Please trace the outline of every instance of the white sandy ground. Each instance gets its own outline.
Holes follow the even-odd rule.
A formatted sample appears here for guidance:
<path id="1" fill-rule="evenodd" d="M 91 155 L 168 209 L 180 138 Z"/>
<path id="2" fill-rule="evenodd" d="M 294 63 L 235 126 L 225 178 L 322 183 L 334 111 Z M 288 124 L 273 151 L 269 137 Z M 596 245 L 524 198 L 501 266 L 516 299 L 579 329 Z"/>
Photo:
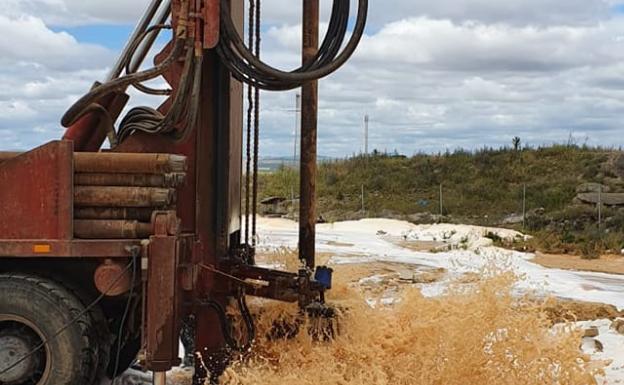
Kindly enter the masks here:
<path id="1" fill-rule="evenodd" d="M 357 221 L 317 225 L 317 252 L 331 255 L 330 264 L 344 264 L 383 261 L 418 265 L 425 267 L 446 269 L 451 277 L 461 275 L 467 272 L 478 272 L 493 261 L 514 271 L 524 278 L 517 286 L 518 291 L 531 291 L 543 295 L 552 295 L 562 298 L 611 304 L 624 310 L 624 276 L 599 273 L 566 271 L 557 269 L 549 269 L 530 262 L 532 254 L 510 251 L 492 246 L 492 241 L 484 236 L 491 231 L 506 240 L 525 236 L 512 230 L 448 224 L 426 225 L 415 225 L 402 221 L 382 219 L 366 219 Z M 595 351 L 593 341 L 585 341 L 583 348 L 596 359 L 613 361 L 607 370 L 603 384 L 624 384 L 624 337 L 609 328 L 611 322 L 605 319 L 596 321 L 579 323 L 579 327 L 597 326 L 601 332 L 597 338 L 604 347 L 603 353 Z M 259 248 L 269 251 L 284 247 L 296 250 L 298 239 L 298 223 L 286 219 L 258 218 Z M 417 241 L 442 242 L 449 246 L 450 251 L 436 252 L 420 252 L 398 245 L 402 241 Z M 131 372 L 119 385 L 146 384 L 150 375 Z M 433 296 L 441 294 L 448 282 L 439 282 L 422 286 L 423 294 Z"/>

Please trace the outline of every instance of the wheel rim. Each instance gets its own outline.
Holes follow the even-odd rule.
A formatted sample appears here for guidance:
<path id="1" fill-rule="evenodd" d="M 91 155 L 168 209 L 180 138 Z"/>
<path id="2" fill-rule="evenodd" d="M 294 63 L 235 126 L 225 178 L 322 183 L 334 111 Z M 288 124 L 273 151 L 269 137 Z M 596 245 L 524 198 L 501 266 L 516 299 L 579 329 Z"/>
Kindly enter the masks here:
<path id="1" fill-rule="evenodd" d="M 43 341 L 43 333 L 31 322 L 21 317 L 4 315 L 0 315 L 0 373 L 7 368 L 13 365 L 19 360 L 41 345 Z M 7 385 L 40 385 L 45 384 L 49 376 L 50 368 L 49 349 L 45 346 L 27 358 L 5 373 L 0 374 L 0 383 Z"/>

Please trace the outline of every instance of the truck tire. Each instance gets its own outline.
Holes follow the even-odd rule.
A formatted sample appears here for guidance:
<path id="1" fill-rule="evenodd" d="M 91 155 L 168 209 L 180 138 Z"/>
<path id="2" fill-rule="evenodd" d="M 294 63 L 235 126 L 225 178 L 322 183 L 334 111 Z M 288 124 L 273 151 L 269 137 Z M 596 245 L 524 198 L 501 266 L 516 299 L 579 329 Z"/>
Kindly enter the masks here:
<path id="1" fill-rule="evenodd" d="M 92 384 L 95 380 L 98 363 L 98 341 L 93 340 L 95 335 L 91 318 L 78 298 L 60 285 L 50 280 L 26 274 L 0 274 L 0 342 L 0 383 L 4 385 L 79 385 Z M 33 351 L 47 339 L 45 346 L 10 370 L 3 372 L 20 358 Z M 66 327 L 64 331 L 55 336 L 59 331 Z"/>

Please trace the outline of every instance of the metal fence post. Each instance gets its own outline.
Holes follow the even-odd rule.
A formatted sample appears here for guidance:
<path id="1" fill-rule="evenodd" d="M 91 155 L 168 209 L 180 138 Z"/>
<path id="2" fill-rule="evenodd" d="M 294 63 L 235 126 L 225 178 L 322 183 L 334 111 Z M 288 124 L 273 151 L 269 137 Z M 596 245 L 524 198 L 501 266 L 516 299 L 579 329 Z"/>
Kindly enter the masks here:
<path id="1" fill-rule="evenodd" d="M 444 185 L 440 184 L 439 192 L 440 204 L 440 215 L 443 216 L 443 186 Z"/>
<path id="2" fill-rule="evenodd" d="M 364 186 L 362 183 L 361 190 L 361 196 L 362 212 L 365 212 L 365 201 L 364 190 Z"/>
<path id="3" fill-rule="evenodd" d="M 598 226 L 599 230 L 601 228 L 602 216 L 602 185 L 599 186 L 598 195 Z"/>
<path id="4" fill-rule="evenodd" d="M 522 206 L 523 218 L 523 231 L 526 227 L 526 184 L 524 184 L 523 187 L 523 202 Z"/>

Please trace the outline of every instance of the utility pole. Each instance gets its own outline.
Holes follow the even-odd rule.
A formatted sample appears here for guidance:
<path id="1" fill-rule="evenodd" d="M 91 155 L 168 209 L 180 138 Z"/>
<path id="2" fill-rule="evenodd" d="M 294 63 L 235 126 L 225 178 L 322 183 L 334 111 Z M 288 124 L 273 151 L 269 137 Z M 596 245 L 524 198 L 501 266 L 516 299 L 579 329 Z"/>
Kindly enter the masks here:
<path id="1" fill-rule="evenodd" d="M 369 131 L 369 116 L 367 113 L 364 118 L 364 156 L 368 156 L 368 149 Z"/>

